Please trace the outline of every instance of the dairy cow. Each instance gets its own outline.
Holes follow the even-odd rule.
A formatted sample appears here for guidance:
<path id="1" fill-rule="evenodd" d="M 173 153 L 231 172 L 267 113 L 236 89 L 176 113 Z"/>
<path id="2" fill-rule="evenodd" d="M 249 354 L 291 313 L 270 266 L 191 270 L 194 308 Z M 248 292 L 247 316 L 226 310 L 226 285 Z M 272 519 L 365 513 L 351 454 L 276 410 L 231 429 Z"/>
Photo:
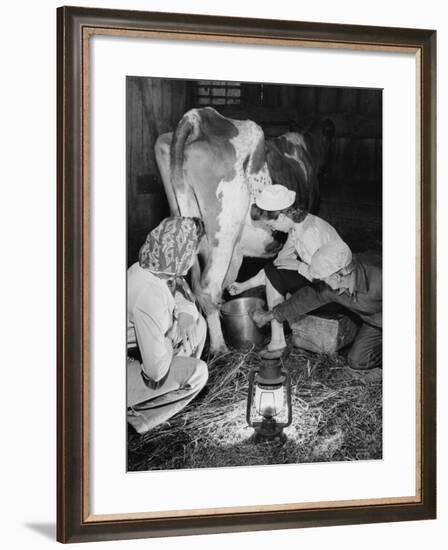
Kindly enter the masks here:
<path id="1" fill-rule="evenodd" d="M 255 198 L 264 186 L 278 183 L 296 191 L 298 204 L 309 211 L 315 211 L 319 200 L 317 171 L 326 157 L 328 137 L 320 135 L 317 140 L 295 132 L 290 132 L 265 142 L 263 130 L 253 121 L 228 119 L 213 109 L 207 108 L 189 110 L 180 121 L 174 133 L 167 133 L 158 137 L 155 147 L 156 158 L 172 214 L 201 217 L 205 225 L 206 236 L 203 240 L 196 264 L 192 267 L 192 280 L 193 290 L 207 318 L 209 329 L 211 351 L 216 352 L 226 350 L 220 323 L 219 313 L 223 289 L 235 281 L 244 256 L 266 258 L 273 257 L 279 249 L 279 243 L 271 230 L 251 219 L 250 212 Z"/>

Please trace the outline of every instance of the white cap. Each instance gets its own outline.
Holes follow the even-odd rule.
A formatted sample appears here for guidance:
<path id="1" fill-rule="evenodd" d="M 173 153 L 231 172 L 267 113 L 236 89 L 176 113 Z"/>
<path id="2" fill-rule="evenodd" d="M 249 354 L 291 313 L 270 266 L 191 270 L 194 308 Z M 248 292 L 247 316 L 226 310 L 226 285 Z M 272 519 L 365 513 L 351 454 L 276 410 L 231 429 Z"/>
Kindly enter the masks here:
<path id="1" fill-rule="evenodd" d="M 314 279 L 323 279 L 330 276 L 351 263 L 352 259 L 352 254 L 350 249 L 346 243 L 340 239 L 336 239 L 326 243 L 317 250 L 312 256 L 309 269 L 310 276 Z"/>
<path id="2" fill-rule="evenodd" d="M 276 184 L 277 185 L 269 185 L 263 188 L 255 200 L 256 205 L 263 210 L 272 211 L 282 210 L 287 208 L 295 202 L 296 194 L 295 192 L 290 190 L 284 186 Z"/>

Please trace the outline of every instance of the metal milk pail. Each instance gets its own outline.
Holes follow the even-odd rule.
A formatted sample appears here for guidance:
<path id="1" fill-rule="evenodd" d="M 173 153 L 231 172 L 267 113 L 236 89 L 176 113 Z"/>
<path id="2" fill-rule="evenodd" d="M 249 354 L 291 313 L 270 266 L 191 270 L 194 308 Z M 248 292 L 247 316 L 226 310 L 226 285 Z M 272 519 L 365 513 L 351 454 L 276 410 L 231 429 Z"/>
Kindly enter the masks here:
<path id="1" fill-rule="evenodd" d="M 265 303 L 261 298 L 249 297 L 244 297 L 231 300 L 223 304 L 221 308 L 222 321 L 224 336 L 227 344 L 235 348 L 247 347 L 248 344 L 262 345 L 264 341 L 265 335 L 264 330 L 257 327 L 249 314 L 255 310 L 264 307 Z"/>

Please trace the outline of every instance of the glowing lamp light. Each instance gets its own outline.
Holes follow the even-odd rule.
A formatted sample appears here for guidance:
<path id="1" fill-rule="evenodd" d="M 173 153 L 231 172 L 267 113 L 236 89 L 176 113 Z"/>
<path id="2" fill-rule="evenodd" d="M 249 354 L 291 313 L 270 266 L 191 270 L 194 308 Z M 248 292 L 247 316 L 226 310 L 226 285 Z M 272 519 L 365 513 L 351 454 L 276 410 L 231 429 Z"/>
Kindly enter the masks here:
<path id="1" fill-rule="evenodd" d="M 255 442 L 270 440 L 285 441 L 286 437 L 282 430 L 291 424 L 292 418 L 290 377 L 279 359 L 274 360 L 263 360 L 261 364 L 252 368 L 249 377 L 249 388 L 247 406 L 247 424 L 255 429 L 254 438 Z"/>

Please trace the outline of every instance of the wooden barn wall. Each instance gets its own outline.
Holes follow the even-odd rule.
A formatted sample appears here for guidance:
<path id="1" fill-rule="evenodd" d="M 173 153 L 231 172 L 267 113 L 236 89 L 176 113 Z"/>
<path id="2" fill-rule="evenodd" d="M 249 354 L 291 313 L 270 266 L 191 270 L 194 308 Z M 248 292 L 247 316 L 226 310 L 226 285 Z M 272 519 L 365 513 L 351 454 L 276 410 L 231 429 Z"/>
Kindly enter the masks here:
<path id="1" fill-rule="evenodd" d="M 335 124 L 335 136 L 330 170 L 321 182 L 321 198 L 320 215 L 334 226 L 355 251 L 380 248 L 382 241 L 382 91 L 373 89 L 325 88 L 313 88 L 305 95 L 303 89 L 298 88 L 299 103 L 303 118 L 307 114 L 319 118 L 329 118 Z"/>
<path id="2" fill-rule="evenodd" d="M 186 109 L 186 81 L 151 78 L 128 77 L 126 82 L 127 104 L 127 208 L 129 240 L 128 261 L 135 261 L 140 244 L 142 244 L 147 232 L 157 225 L 161 219 L 169 215 L 169 210 L 155 158 L 154 145 L 158 135 L 173 130 Z"/>

